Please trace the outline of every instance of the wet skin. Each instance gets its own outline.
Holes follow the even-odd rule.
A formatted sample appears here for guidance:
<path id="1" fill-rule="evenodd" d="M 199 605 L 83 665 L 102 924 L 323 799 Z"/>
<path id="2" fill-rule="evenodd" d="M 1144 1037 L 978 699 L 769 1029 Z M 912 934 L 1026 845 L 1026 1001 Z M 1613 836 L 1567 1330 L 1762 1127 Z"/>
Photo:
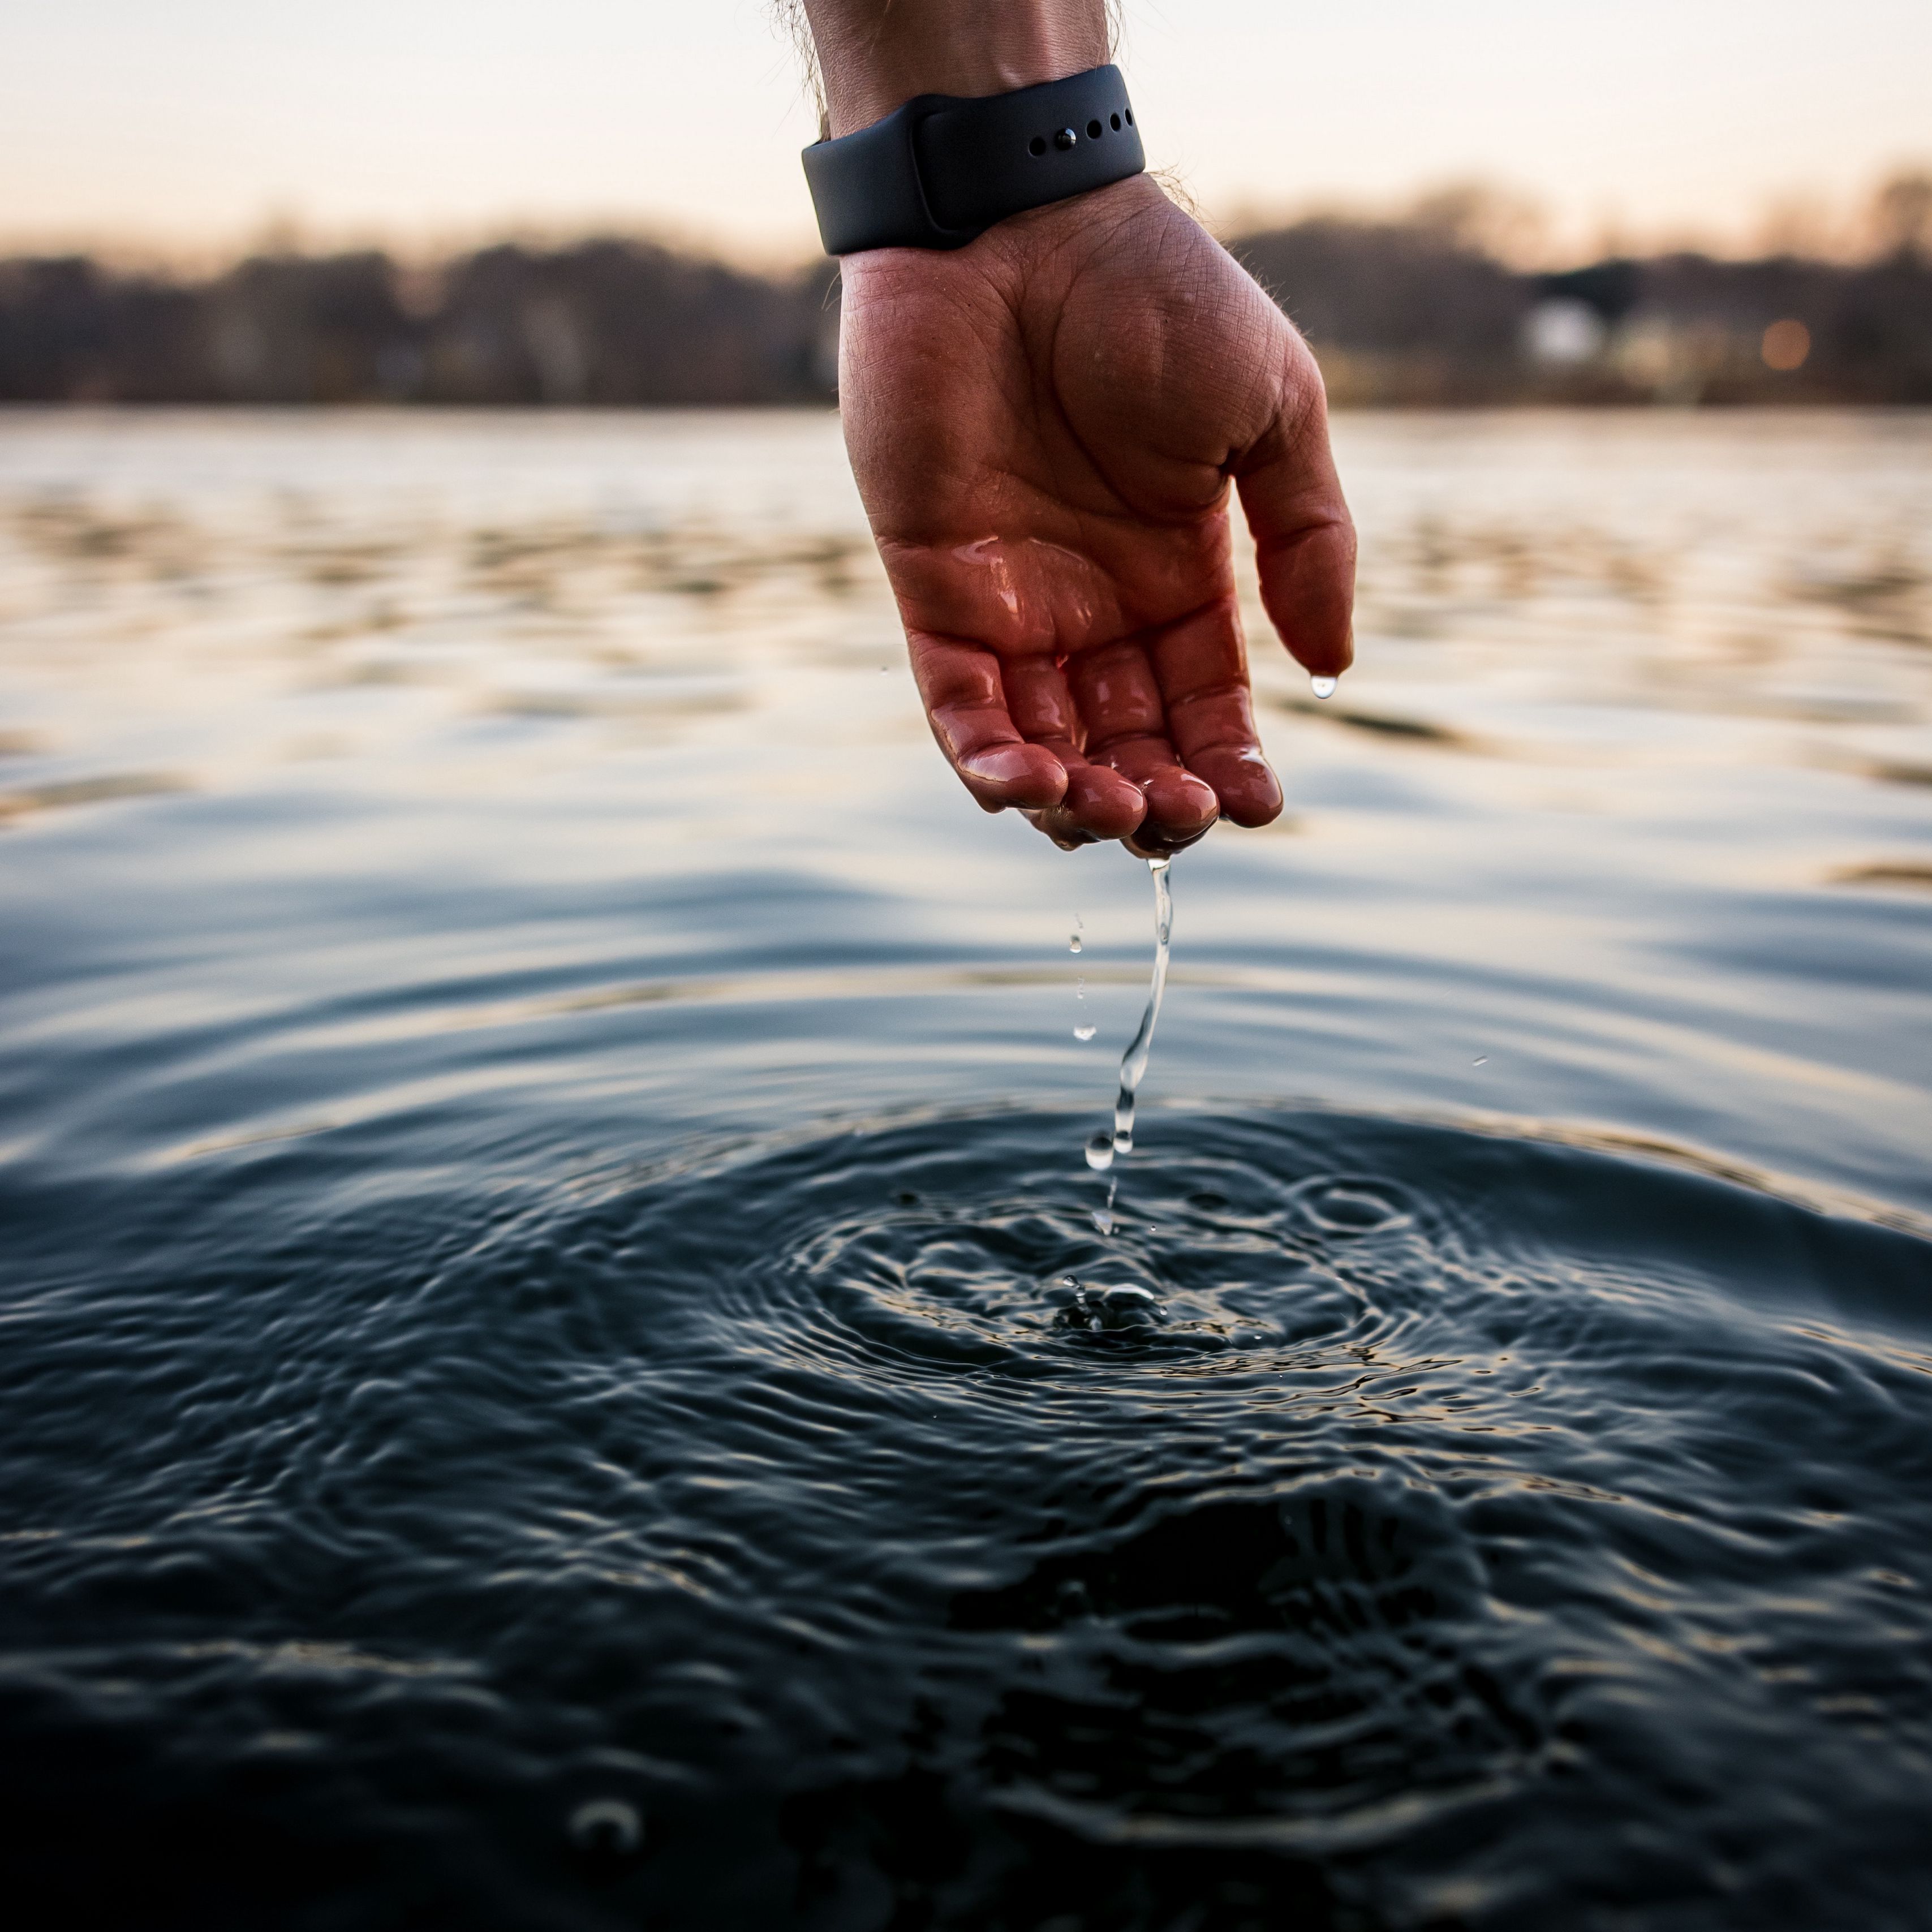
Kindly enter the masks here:
<path id="1" fill-rule="evenodd" d="M 1324 394 L 1312 356 L 1276 307 L 1201 226 L 1143 176 L 1002 223 L 958 252 L 874 250 L 843 262 L 841 400 L 850 458 L 906 629 L 914 671 L 937 741 L 975 800 L 989 812 L 1016 807 L 1062 847 L 1118 838 L 1145 856 L 1175 851 L 1201 838 L 1219 818 L 1258 826 L 1280 814 L 1283 794 L 1258 742 L 1231 562 L 1230 496 L 1237 493 L 1256 542 L 1264 606 L 1286 647 L 1312 675 L 1336 675 L 1349 665 L 1355 538 L 1329 450 Z"/>

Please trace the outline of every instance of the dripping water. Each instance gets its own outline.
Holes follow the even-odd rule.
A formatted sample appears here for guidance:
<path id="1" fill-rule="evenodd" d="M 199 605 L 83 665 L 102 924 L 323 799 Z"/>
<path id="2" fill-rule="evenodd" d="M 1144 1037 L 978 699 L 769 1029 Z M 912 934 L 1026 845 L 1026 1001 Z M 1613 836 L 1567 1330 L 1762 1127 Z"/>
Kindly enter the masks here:
<path id="1" fill-rule="evenodd" d="M 1172 912 L 1168 857 L 1156 857 L 1148 861 L 1154 890 L 1156 944 L 1148 1000 L 1141 1023 L 1122 1057 L 1112 1131 L 1096 1132 L 1087 1144 L 1086 1156 L 1089 1166 L 1099 1172 L 1110 1168 L 1115 1156 L 1132 1152 L 1137 1089 L 1145 1072 L 1162 999 L 1168 967 Z M 1114 1192 L 1109 1188 L 1109 1226 Z"/>
<path id="2" fill-rule="evenodd" d="M 1096 1231 L 1104 1236 L 1110 1236 L 1114 1226 L 1114 1208 L 1118 1184 L 1118 1176 L 1110 1177 L 1106 1204 L 1102 1208 L 1093 1210 L 1090 1219 Z"/>

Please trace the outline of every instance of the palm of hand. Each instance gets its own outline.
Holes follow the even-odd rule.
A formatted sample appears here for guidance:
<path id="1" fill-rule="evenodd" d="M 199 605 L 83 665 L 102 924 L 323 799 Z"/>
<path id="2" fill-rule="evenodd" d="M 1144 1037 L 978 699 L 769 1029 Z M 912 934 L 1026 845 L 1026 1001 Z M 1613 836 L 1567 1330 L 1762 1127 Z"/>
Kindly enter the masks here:
<path id="1" fill-rule="evenodd" d="M 989 811 L 1016 805 L 1064 845 L 1120 837 L 1144 854 L 1171 851 L 1202 836 L 1220 814 L 1250 826 L 1273 819 L 1282 799 L 1256 740 L 1232 575 L 1227 500 L 1232 479 L 1256 532 L 1264 604 L 1291 651 L 1313 673 L 1334 674 L 1348 663 L 1354 538 L 1328 450 L 1320 379 L 1299 337 L 1238 266 L 1144 177 L 1006 223 L 956 254 L 882 250 L 845 263 L 841 394 L 853 463 L 907 631 L 916 677 L 938 740 L 971 793 Z"/>

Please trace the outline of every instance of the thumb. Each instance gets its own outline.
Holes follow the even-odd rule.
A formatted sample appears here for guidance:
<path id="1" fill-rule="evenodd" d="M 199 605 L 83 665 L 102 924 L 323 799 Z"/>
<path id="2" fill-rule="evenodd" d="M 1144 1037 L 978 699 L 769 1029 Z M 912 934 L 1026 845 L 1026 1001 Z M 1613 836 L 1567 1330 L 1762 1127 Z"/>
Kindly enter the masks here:
<path id="1" fill-rule="evenodd" d="M 1315 404 L 1294 423 L 1284 412 L 1236 464 L 1233 475 L 1256 544 L 1262 601 L 1270 619 L 1290 653 L 1313 676 L 1337 676 L 1353 662 L 1352 615 L 1356 549 L 1355 534 L 1330 454 L 1318 376 L 1310 368 L 1304 380 L 1317 385 Z"/>

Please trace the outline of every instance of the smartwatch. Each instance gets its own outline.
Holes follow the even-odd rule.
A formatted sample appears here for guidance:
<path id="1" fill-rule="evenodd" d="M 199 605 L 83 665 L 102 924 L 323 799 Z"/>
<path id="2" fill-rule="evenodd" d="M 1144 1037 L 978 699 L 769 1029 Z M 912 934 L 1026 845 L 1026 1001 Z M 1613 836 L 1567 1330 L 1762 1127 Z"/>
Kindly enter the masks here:
<path id="1" fill-rule="evenodd" d="M 808 147 L 802 156 L 826 252 L 835 256 L 886 246 L 950 250 L 962 247 L 1006 217 L 1090 190 L 1144 171 L 1144 152 L 1120 70 L 1111 64 L 1054 81 L 985 98 L 920 94 L 863 129 Z"/>

